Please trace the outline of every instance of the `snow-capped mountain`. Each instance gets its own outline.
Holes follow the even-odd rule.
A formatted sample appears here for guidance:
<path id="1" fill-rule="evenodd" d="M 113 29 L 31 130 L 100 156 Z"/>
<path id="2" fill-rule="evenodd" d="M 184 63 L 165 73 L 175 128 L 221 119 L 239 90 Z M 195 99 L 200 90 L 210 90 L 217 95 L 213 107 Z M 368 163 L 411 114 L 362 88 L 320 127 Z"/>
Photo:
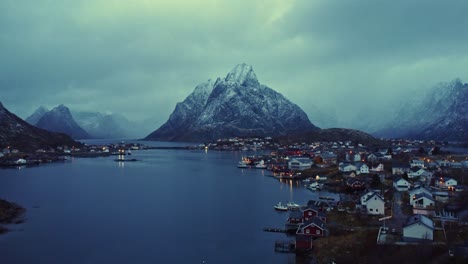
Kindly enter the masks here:
<path id="1" fill-rule="evenodd" d="M 98 138 L 113 139 L 117 138 L 121 139 L 126 138 L 138 138 L 137 132 L 138 132 L 137 126 L 122 115 L 118 114 L 105 114 L 98 112 L 85 112 L 73 111 L 73 116 L 78 124 L 85 130 L 94 138 Z"/>
<path id="2" fill-rule="evenodd" d="M 37 127 L 51 131 L 64 133 L 70 136 L 75 139 L 88 139 L 92 137 L 82 128 L 77 124 L 72 115 L 70 111 L 67 107 L 63 105 L 59 105 L 50 111 L 44 114 L 39 120 L 36 125 Z"/>
<path id="3" fill-rule="evenodd" d="M 25 121 L 32 125 L 36 125 L 37 123 L 42 117 L 45 113 L 49 112 L 49 111 L 46 107 L 42 106 L 40 106 L 35 112 L 25 119 Z"/>
<path id="4" fill-rule="evenodd" d="M 8 146 L 18 149 L 21 151 L 34 151 L 40 148 L 48 148 L 66 145 L 70 147 L 73 146 L 78 146 L 82 144 L 75 141 L 66 134 L 50 132 L 36 127 L 26 122 L 14 114 L 8 111 L 0 101 L 0 148 L 4 148 Z"/>
<path id="5" fill-rule="evenodd" d="M 219 78 L 214 82 L 210 80 L 197 86 L 193 92 L 182 102 L 178 104 L 166 123 L 144 139 L 151 140 L 201 141 L 233 136 L 277 136 L 297 133 L 305 131 L 317 130 L 318 128 L 311 123 L 304 111 L 277 92 L 266 86 L 260 84 L 252 67 L 244 63 L 238 65 L 223 79 Z"/>
<path id="6" fill-rule="evenodd" d="M 386 128 L 374 133 L 375 135 L 389 137 L 401 137 L 428 140 L 461 141 L 468 141 L 468 84 L 457 79 L 449 83 L 441 83 L 420 98 L 416 98 L 403 104 L 398 110 L 395 118 Z"/>

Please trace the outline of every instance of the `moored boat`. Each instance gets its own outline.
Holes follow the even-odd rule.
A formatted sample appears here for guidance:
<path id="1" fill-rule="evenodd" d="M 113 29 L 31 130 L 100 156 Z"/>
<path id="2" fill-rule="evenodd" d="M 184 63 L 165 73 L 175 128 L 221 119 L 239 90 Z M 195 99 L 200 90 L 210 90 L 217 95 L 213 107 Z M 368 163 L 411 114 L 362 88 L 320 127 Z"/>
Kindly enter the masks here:
<path id="1" fill-rule="evenodd" d="M 288 202 L 287 205 L 288 208 L 291 209 L 296 209 L 300 208 L 300 205 L 296 203 L 292 202 Z"/>
<path id="2" fill-rule="evenodd" d="M 278 204 L 274 206 L 275 210 L 282 211 L 288 211 L 288 207 L 281 204 L 283 203 L 279 202 L 278 203 Z"/>
<path id="3" fill-rule="evenodd" d="M 236 166 L 239 168 L 248 168 L 248 166 L 246 162 L 244 161 L 239 161 L 238 165 Z"/>

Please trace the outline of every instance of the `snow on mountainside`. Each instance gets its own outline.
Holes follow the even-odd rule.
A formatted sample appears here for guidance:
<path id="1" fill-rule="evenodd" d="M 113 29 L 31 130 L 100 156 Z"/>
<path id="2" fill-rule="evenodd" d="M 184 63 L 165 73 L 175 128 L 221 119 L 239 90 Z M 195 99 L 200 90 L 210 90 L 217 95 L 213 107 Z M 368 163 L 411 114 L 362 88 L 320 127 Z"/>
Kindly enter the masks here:
<path id="1" fill-rule="evenodd" d="M 121 139 L 126 138 L 136 138 L 139 136 L 135 134 L 138 130 L 136 125 L 130 122 L 127 118 L 122 115 L 118 114 L 105 114 L 98 112 L 85 112 L 73 111 L 73 116 L 78 124 L 85 130 L 94 138 L 108 139 L 117 138 Z"/>
<path id="2" fill-rule="evenodd" d="M 35 112 L 24 120 L 32 125 L 36 125 L 42 116 L 46 113 L 50 111 L 45 107 L 44 106 L 40 106 Z"/>
<path id="3" fill-rule="evenodd" d="M 214 84 L 211 80 L 196 87 L 193 93 L 188 96 L 183 102 L 178 104 L 166 123 L 157 130 L 146 137 L 147 140 L 164 140 L 187 141 L 213 140 L 221 137 L 238 136 L 277 136 L 319 129 L 312 124 L 305 113 L 296 105 L 292 103 L 281 94 L 259 83 L 252 67 L 246 64 L 239 64 L 223 79 L 218 78 Z"/>
<path id="4" fill-rule="evenodd" d="M 442 83 L 438 85 L 432 90 L 428 91 L 422 98 L 418 98 L 405 103 L 399 108 L 396 114 L 396 118 L 388 125 L 385 128 L 374 133 L 374 135 L 388 137 L 402 137 L 429 140 L 460 141 L 468 141 L 468 84 L 457 79 L 449 83 Z"/>
<path id="5" fill-rule="evenodd" d="M 37 123 L 36 126 L 40 128 L 55 132 L 59 132 L 64 133 L 70 136 L 75 139 L 86 139 L 90 138 L 90 135 L 76 123 L 70 111 L 67 107 L 63 105 L 59 105 L 50 111 L 44 114 Z"/>
<path id="6" fill-rule="evenodd" d="M 8 146 L 18 149 L 21 151 L 34 151 L 40 148 L 54 148 L 58 146 L 68 145 L 69 147 L 74 146 L 80 146 L 81 144 L 73 140 L 68 136 L 64 134 L 51 132 L 38 128 L 26 122 L 10 112 L 0 103 L 0 148 L 4 148 Z"/>

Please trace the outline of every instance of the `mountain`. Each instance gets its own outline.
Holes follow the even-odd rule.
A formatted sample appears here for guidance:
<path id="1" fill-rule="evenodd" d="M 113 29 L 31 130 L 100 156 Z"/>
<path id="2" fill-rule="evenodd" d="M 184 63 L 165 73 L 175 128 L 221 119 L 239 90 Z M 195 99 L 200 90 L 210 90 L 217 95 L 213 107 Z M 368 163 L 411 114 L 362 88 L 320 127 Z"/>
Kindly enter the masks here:
<path id="1" fill-rule="evenodd" d="M 423 95 L 403 104 L 398 110 L 394 118 L 386 127 L 372 134 L 379 136 L 395 138 L 410 138 L 426 140 L 455 141 L 468 141 L 468 83 L 462 83 L 460 79 L 456 79 L 449 83 L 441 83 Z"/>
<path id="2" fill-rule="evenodd" d="M 70 111 L 67 107 L 63 105 L 59 105 L 50 111 L 44 114 L 39 120 L 36 125 L 37 127 L 51 131 L 64 133 L 70 136 L 75 139 L 87 139 L 91 138 L 89 134 L 82 128 L 77 124 L 72 115 Z"/>
<path id="3" fill-rule="evenodd" d="M 8 146 L 18 149 L 21 151 L 34 151 L 40 148 L 53 148 L 65 145 L 70 146 L 78 146 L 82 144 L 75 141 L 66 134 L 50 132 L 36 127 L 26 122 L 6 109 L 0 101 L 0 148 L 4 148 Z"/>
<path id="4" fill-rule="evenodd" d="M 127 118 L 122 115 L 118 114 L 105 114 L 98 112 L 83 112 L 73 111 L 73 116 L 78 124 L 85 130 L 94 138 L 103 138 L 107 139 L 118 138 L 120 139 L 125 138 L 138 138 L 136 124 L 130 122 Z"/>
<path id="5" fill-rule="evenodd" d="M 32 125 L 36 125 L 37 123 L 42 117 L 45 113 L 49 112 L 49 111 L 46 107 L 42 106 L 40 106 L 35 112 L 25 119 L 25 121 Z"/>
<path id="6" fill-rule="evenodd" d="M 304 111 L 277 92 L 266 86 L 260 84 L 252 67 L 244 63 L 238 65 L 223 79 L 219 78 L 214 82 L 210 80 L 197 86 L 193 92 L 182 102 L 177 104 L 173 112 L 166 123 L 145 138 L 147 140 L 181 141 L 198 141 L 213 140 L 224 137 L 239 136 L 278 136 L 315 130 L 319 129 L 311 123 Z"/>

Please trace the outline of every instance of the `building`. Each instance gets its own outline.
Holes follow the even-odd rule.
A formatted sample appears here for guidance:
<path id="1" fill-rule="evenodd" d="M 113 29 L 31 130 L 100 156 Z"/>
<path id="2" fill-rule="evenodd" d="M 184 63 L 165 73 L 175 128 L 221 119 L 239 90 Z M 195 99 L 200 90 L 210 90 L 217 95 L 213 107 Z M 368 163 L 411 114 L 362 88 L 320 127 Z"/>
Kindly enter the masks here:
<path id="1" fill-rule="evenodd" d="M 397 163 L 393 163 L 392 166 L 392 174 L 397 175 L 401 175 L 405 173 L 409 173 L 410 171 L 410 166 L 409 164 Z"/>
<path id="2" fill-rule="evenodd" d="M 310 158 L 304 157 L 294 157 L 293 159 L 292 157 L 288 163 L 288 168 L 292 170 L 303 170 L 312 168 L 313 162 Z"/>
<path id="3" fill-rule="evenodd" d="M 367 193 L 360 197 L 361 207 L 363 209 L 365 209 L 366 213 L 370 215 L 384 215 L 385 211 L 385 202 L 382 196 L 381 196 L 376 192 L 371 191 Z"/>
<path id="4" fill-rule="evenodd" d="M 417 194 L 412 197 L 412 201 L 411 205 L 415 208 L 419 208 L 424 209 L 435 205 L 435 201 L 432 196 L 426 193 L 422 192 Z"/>
<path id="5" fill-rule="evenodd" d="M 455 186 L 459 183 L 456 180 L 448 177 L 441 177 L 437 179 L 436 178 L 435 185 L 436 187 L 446 189 L 451 188 L 451 186 Z"/>
<path id="6" fill-rule="evenodd" d="M 417 188 L 416 188 L 409 190 L 409 196 L 410 204 L 413 205 L 413 200 L 417 194 L 424 193 L 432 197 L 432 192 L 428 189 L 424 187 L 419 187 Z"/>
<path id="7" fill-rule="evenodd" d="M 357 171 L 357 167 L 354 164 L 350 163 L 341 163 L 338 167 L 340 172 L 346 172 Z"/>
<path id="8" fill-rule="evenodd" d="M 296 233 L 297 236 L 297 234 L 302 235 L 306 235 L 314 237 L 322 237 L 327 235 L 326 227 L 324 222 L 320 219 L 318 217 L 314 217 L 310 219 L 301 224 L 300 225 Z"/>
<path id="9" fill-rule="evenodd" d="M 400 177 L 398 178 L 396 178 L 393 182 L 393 187 L 398 191 L 408 191 L 411 185 L 408 181 Z"/>
<path id="10" fill-rule="evenodd" d="M 433 241 L 434 224 L 432 220 L 427 217 L 423 215 L 414 215 L 409 217 L 406 223 L 403 228 L 403 240 L 408 242 L 429 241 Z"/>
<path id="11" fill-rule="evenodd" d="M 369 166 L 368 168 L 367 164 L 363 163 L 357 163 L 356 166 L 357 170 L 356 168 L 356 173 L 359 174 L 363 173 L 364 174 L 368 174 L 369 172 Z"/>
<path id="12" fill-rule="evenodd" d="M 412 169 L 414 167 L 425 168 L 425 165 L 424 160 L 414 159 L 410 161 L 410 165 Z"/>

